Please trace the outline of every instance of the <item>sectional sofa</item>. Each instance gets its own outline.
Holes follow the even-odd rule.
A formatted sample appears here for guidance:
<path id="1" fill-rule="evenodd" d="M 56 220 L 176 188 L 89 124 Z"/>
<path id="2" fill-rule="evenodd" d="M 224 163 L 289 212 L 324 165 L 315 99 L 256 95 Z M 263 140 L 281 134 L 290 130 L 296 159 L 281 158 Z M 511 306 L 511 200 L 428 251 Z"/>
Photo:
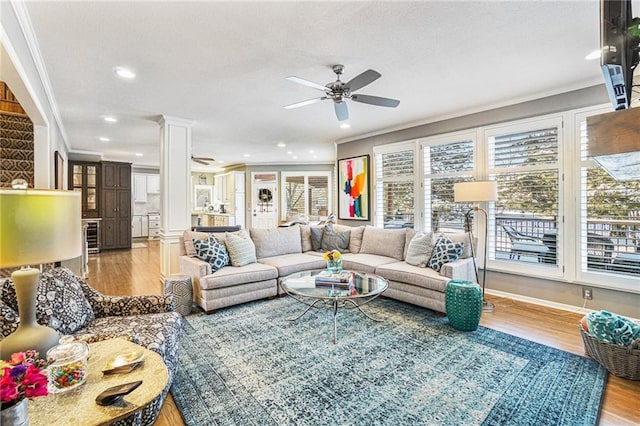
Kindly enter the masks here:
<path id="1" fill-rule="evenodd" d="M 224 307 L 259 299 L 273 297 L 283 293 L 279 283 L 282 278 L 299 271 L 327 268 L 322 254 L 336 242 L 325 243 L 327 234 L 336 237 L 342 245 L 343 269 L 374 273 L 388 279 L 389 285 L 384 296 L 445 313 L 445 292 L 447 284 L 451 279 L 475 281 L 475 274 L 468 234 L 463 233 L 446 235 L 459 249 L 460 255 L 457 260 L 443 264 L 439 271 L 422 265 L 418 266 L 406 262 L 407 252 L 417 232 L 412 229 L 382 229 L 370 226 L 349 227 L 335 224 L 329 232 L 322 233 L 327 229 L 305 225 L 297 225 L 283 228 L 243 230 L 235 233 L 211 233 L 220 242 L 231 248 L 228 239 L 236 241 L 239 233 L 254 246 L 255 256 L 250 262 L 241 266 L 223 266 L 216 270 L 211 264 L 198 258 L 194 243 L 205 241 L 209 238 L 210 233 L 187 231 L 183 234 L 179 261 L 180 273 L 191 276 L 194 287 L 194 297 L 197 304 L 208 313 Z"/>

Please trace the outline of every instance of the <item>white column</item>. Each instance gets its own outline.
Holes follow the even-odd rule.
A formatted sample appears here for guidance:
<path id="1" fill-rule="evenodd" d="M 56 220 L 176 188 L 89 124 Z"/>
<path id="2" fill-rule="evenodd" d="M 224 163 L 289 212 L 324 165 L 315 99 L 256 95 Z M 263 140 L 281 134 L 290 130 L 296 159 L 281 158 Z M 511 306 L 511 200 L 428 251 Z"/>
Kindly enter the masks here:
<path id="1" fill-rule="evenodd" d="M 190 195 L 191 155 L 191 131 L 192 121 L 163 115 L 159 122 L 160 126 L 160 176 L 161 210 L 160 231 L 161 281 L 171 275 L 179 272 L 178 259 L 180 252 L 180 238 L 185 230 L 189 229 L 191 224 L 191 199 Z"/>

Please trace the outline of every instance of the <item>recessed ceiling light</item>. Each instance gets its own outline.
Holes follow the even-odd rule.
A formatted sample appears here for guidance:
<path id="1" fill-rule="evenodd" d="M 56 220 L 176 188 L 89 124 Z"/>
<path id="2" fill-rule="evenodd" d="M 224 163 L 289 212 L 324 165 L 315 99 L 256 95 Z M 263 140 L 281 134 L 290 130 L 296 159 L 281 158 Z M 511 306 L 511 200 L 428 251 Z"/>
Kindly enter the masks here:
<path id="1" fill-rule="evenodd" d="M 104 121 L 112 123 L 116 123 L 118 121 L 117 118 L 116 118 L 112 116 L 105 116 L 103 117 Z"/>
<path id="2" fill-rule="evenodd" d="M 601 51 L 602 50 L 599 49 L 595 50 L 586 55 L 584 59 L 587 60 L 592 60 L 599 59 L 601 56 Z"/>
<path id="3" fill-rule="evenodd" d="M 314 154 L 313 159 L 317 159 L 318 158 L 316 154 L 315 156 Z"/>
<path id="4" fill-rule="evenodd" d="M 282 142 L 278 142 L 277 145 L 278 147 L 282 148 L 286 147 L 286 143 Z"/>
<path id="5" fill-rule="evenodd" d="M 224 163 L 224 160 L 219 160 L 216 162 L 220 163 Z"/>
<path id="6" fill-rule="evenodd" d="M 131 70 L 127 68 L 120 66 L 114 68 L 114 73 L 118 76 L 124 79 L 128 79 L 128 80 L 136 78 L 136 74 Z"/>
<path id="7" fill-rule="evenodd" d="M 99 137 L 99 140 L 102 142 L 109 142 L 110 140 L 109 138 L 105 137 Z"/>
<path id="8" fill-rule="evenodd" d="M 290 155 L 294 152 L 291 151 L 287 151 L 287 154 Z"/>
<path id="9" fill-rule="evenodd" d="M 314 153 L 314 150 L 309 150 L 309 153 L 312 154 Z"/>
<path id="10" fill-rule="evenodd" d="M 250 157 L 250 154 L 243 154 L 243 157 L 247 158 Z"/>
<path id="11" fill-rule="evenodd" d="M 346 129 L 351 127 L 350 124 L 346 123 L 342 123 L 340 126 L 340 128 Z"/>
<path id="12" fill-rule="evenodd" d="M 135 153 L 135 156 L 140 157 L 144 156 L 143 155 L 142 153 Z"/>

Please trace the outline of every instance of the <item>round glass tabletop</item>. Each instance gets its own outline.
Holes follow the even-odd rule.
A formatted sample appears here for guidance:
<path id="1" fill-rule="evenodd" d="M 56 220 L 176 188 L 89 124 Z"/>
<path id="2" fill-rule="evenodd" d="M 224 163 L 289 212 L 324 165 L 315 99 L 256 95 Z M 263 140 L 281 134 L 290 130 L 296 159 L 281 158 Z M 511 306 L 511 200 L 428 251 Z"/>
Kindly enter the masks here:
<path id="1" fill-rule="evenodd" d="M 320 299 L 331 299 L 335 298 L 346 299 L 362 298 L 376 296 L 380 294 L 386 290 L 388 286 L 388 281 L 384 278 L 374 274 L 361 272 L 349 271 L 343 271 L 342 276 L 327 278 L 326 270 L 312 270 L 310 271 L 304 271 L 292 274 L 282 279 L 281 284 L 286 292 L 295 295 Z"/>

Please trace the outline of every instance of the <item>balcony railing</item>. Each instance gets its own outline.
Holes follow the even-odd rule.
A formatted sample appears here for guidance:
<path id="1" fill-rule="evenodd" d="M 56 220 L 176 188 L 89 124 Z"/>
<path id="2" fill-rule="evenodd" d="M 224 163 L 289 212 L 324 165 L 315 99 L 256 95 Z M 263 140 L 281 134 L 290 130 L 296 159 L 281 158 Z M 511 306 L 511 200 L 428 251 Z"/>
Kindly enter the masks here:
<path id="1" fill-rule="evenodd" d="M 624 274 L 640 275 L 640 220 L 618 220 L 588 219 L 587 224 L 587 235 L 586 262 L 588 270 L 604 270 Z M 555 217 L 530 217 L 514 215 L 496 215 L 496 258 L 555 265 L 557 262 L 557 221 Z M 582 253 L 577 248 L 576 253 Z"/>

